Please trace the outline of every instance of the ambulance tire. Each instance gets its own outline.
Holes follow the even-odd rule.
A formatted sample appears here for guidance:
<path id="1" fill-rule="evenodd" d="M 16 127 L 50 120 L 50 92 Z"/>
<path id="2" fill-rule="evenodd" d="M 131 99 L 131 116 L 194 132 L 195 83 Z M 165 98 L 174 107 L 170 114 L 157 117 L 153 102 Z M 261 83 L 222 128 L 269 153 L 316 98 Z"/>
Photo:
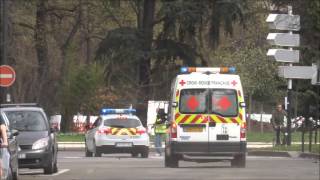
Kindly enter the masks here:
<path id="1" fill-rule="evenodd" d="M 132 155 L 130 156 L 134 157 L 138 157 L 139 154 L 135 152 L 130 154 Z"/>
<path id="2" fill-rule="evenodd" d="M 231 160 L 231 166 L 234 167 L 241 168 L 245 168 L 246 166 L 246 155 L 244 154 L 240 154 L 242 155 L 238 155 L 234 156 L 234 158 L 235 159 Z"/>
<path id="3" fill-rule="evenodd" d="M 178 168 L 179 164 L 179 160 L 177 156 L 175 156 L 167 155 L 166 153 L 165 158 L 165 167 L 174 168 Z"/>

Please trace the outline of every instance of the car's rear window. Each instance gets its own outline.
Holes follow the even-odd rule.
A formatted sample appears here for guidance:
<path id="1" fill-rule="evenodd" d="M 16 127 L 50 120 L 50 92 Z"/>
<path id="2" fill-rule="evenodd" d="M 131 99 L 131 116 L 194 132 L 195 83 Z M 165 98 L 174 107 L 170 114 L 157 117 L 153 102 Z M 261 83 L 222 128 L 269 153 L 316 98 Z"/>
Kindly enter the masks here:
<path id="1" fill-rule="evenodd" d="M 41 112 L 35 111 L 5 111 L 5 113 L 7 117 L 10 122 L 10 127 L 14 129 L 16 129 L 20 131 L 44 131 L 48 130 L 48 126 Z"/>
<path id="2" fill-rule="evenodd" d="M 180 112 L 183 113 L 205 113 L 207 110 L 207 105 L 206 107 L 207 101 L 207 90 L 205 89 L 183 89 L 182 91 L 181 89 L 180 104 Z"/>
<path id="3" fill-rule="evenodd" d="M 180 113 L 191 114 L 203 114 L 201 113 L 216 114 L 227 117 L 230 116 L 237 116 L 238 112 L 237 95 L 236 90 L 230 89 L 182 89 L 180 94 L 179 111 Z"/>
<path id="4" fill-rule="evenodd" d="M 237 98 L 236 91 L 231 89 L 212 89 L 210 93 L 211 97 L 211 108 L 210 113 L 218 114 L 224 116 L 237 116 L 238 111 L 237 107 Z"/>
<path id="5" fill-rule="evenodd" d="M 127 118 L 125 119 L 108 119 L 104 120 L 104 126 L 116 127 L 121 128 L 134 128 L 140 126 L 141 126 L 141 122 L 140 121 L 136 119 Z"/>

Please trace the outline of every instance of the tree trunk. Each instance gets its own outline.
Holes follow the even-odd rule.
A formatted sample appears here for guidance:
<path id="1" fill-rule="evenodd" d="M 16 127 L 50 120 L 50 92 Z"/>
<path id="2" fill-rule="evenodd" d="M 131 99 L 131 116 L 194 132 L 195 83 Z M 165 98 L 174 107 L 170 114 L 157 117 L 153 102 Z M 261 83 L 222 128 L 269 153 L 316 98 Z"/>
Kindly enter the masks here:
<path id="1" fill-rule="evenodd" d="M 144 46 L 143 48 L 144 52 L 144 56 L 141 60 L 139 64 L 138 70 L 139 74 L 139 83 L 140 87 L 139 92 L 139 96 L 136 98 L 138 99 L 139 97 L 138 104 L 144 104 L 140 107 L 139 108 L 140 112 L 146 112 L 146 107 L 145 105 L 149 97 L 150 89 L 149 85 L 150 81 L 150 77 L 151 59 L 150 54 L 151 54 L 153 35 L 153 25 L 155 10 L 155 0 L 145 0 L 144 2 L 143 11 L 142 26 L 140 30 L 141 31 L 144 38 Z M 142 119 L 146 119 L 143 117 L 146 117 L 146 113 L 142 113 L 144 114 L 138 114 Z"/>
<path id="2" fill-rule="evenodd" d="M 34 38 L 35 40 L 35 47 L 37 55 L 38 61 L 38 75 L 39 93 L 37 99 L 38 103 L 42 101 L 42 97 L 45 97 L 45 95 L 42 90 L 43 90 L 43 86 L 47 78 L 49 69 L 48 58 L 48 47 L 46 34 L 47 32 L 47 26 L 46 28 L 47 20 L 47 7 L 48 3 L 47 0 L 39 0 L 37 3 L 36 17 L 35 32 Z"/>

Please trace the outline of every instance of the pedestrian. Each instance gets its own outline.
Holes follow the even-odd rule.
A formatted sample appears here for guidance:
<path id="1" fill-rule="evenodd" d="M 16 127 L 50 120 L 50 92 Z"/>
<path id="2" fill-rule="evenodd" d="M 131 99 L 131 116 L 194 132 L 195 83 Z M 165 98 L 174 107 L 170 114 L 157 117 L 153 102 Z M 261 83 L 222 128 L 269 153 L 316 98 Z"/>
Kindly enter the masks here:
<path id="1" fill-rule="evenodd" d="M 162 153 L 162 140 L 167 131 L 166 124 L 166 115 L 164 111 L 164 109 L 157 109 L 157 116 L 154 126 L 153 124 L 155 135 L 155 146 L 156 152 L 157 152 L 160 157 Z"/>
<path id="2" fill-rule="evenodd" d="M 287 114 L 285 110 L 284 111 L 281 104 L 277 104 L 276 107 L 276 108 L 272 113 L 271 122 L 274 129 L 276 133 L 276 145 L 280 145 L 280 137 L 281 131 L 284 127 L 284 119 Z M 282 144 L 286 143 L 285 142 L 285 135 L 283 138 Z"/>
<path id="3" fill-rule="evenodd" d="M 8 146 L 7 129 L 6 125 L 3 119 L 2 118 L 1 113 L 0 115 L 0 149 L 1 147 L 0 154 L 0 177 L 2 177 L 2 173 L 5 173 L 1 170 L 3 170 L 3 162 L 2 164 L 3 157 L 4 153 L 3 155 L 3 149 L 1 148 L 7 148 Z"/>

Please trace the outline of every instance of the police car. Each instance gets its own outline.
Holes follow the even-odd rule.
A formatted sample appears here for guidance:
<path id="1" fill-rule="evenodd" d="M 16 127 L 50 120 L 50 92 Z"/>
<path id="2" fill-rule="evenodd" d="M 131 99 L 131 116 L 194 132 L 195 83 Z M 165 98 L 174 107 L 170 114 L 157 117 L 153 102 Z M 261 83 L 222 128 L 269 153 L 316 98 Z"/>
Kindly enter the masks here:
<path id="1" fill-rule="evenodd" d="M 105 108 L 101 110 L 100 115 L 97 120 L 93 124 L 93 126 L 89 129 L 85 135 L 85 153 L 86 157 L 93 157 L 91 156 L 99 157 L 103 154 L 114 153 L 131 153 L 132 157 L 137 157 L 140 153 L 142 158 L 147 158 L 149 154 L 149 136 L 147 133 L 146 129 L 142 126 L 141 122 L 137 116 L 133 114 L 137 111 L 134 109 L 109 109 Z"/>
<path id="2" fill-rule="evenodd" d="M 173 81 L 171 89 L 171 97 L 169 105 L 169 113 L 168 118 L 170 125 L 168 137 L 166 141 L 165 152 L 165 167 L 178 167 L 179 160 L 189 160 L 199 162 L 221 161 L 230 160 L 233 167 L 245 167 L 246 159 L 246 125 L 244 96 L 239 76 L 234 74 L 229 74 L 235 72 L 235 68 L 191 68 L 183 67 L 181 70 L 182 74 L 178 75 Z"/>

